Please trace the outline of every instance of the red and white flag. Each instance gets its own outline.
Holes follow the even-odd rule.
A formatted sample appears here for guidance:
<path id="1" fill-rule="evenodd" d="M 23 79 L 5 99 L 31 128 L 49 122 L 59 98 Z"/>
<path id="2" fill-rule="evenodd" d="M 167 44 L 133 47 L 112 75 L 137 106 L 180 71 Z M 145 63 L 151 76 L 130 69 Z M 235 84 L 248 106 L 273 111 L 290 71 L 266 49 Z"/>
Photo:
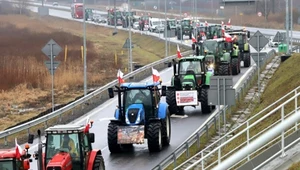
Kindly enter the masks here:
<path id="1" fill-rule="evenodd" d="M 180 58 L 178 59 L 182 58 L 181 52 L 180 51 L 178 43 L 177 45 L 177 58 Z"/>
<path id="2" fill-rule="evenodd" d="M 192 42 L 195 43 L 197 42 L 196 37 L 195 39 L 193 32 L 192 35 Z"/>
<path id="3" fill-rule="evenodd" d="M 160 81 L 160 75 L 158 71 L 152 67 L 152 72 L 153 82 L 155 83 Z"/>
<path id="4" fill-rule="evenodd" d="M 88 133 L 90 128 L 92 127 L 92 121 L 89 121 L 89 117 L 88 116 L 86 123 L 85 130 L 84 128 L 84 133 Z"/>
<path id="5" fill-rule="evenodd" d="M 205 25 L 207 28 L 208 24 L 207 21 L 205 21 Z"/>
<path id="6" fill-rule="evenodd" d="M 231 25 L 231 20 L 230 18 L 227 24 L 227 25 L 230 29 Z"/>
<path id="7" fill-rule="evenodd" d="M 226 42 L 231 42 L 237 37 L 233 37 L 227 33 L 224 33 L 224 37 Z"/>
<path id="8" fill-rule="evenodd" d="M 123 78 L 124 73 L 119 69 L 117 75 L 119 84 L 126 82 L 125 81 Z"/>
<path id="9" fill-rule="evenodd" d="M 222 20 L 221 23 L 222 29 L 224 26 L 224 22 Z"/>
<path id="10" fill-rule="evenodd" d="M 22 148 L 18 145 L 17 140 L 15 137 L 15 148 L 16 146 L 15 150 L 16 154 L 15 152 L 16 155 L 16 159 L 20 159 L 22 154 Z"/>

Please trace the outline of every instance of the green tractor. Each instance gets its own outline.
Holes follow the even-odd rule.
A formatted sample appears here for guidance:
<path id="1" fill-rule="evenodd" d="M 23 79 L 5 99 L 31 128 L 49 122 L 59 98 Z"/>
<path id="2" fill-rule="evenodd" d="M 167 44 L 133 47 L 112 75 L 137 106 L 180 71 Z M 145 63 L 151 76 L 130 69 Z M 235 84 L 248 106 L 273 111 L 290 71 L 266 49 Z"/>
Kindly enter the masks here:
<path id="1" fill-rule="evenodd" d="M 193 39 L 192 38 L 193 27 L 191 23 L 191 19 L 184 19 L 180 21 L 179 20 L 179 25 L 177 25 L 176 30 L 177 39 L 180 40 L 184 39 L 183 38 L 183 35 L 185 35 L 189 36 L 189 39 Z"/>
<path id="2" fill-rule="evenodd" d="M 197 55 L 201 55 L 205 56 L 205 61 L 206 65 L 210 65 L 214 70 L 214 74 L 217 75 L 236 75 L 240 73 L 240 57 L 239 50 L 238 48 L 234 48 L 234 46 L 233 42 L 229 42 L 222 38 L 217 38 L 219 39 L 212 39 L 201 41 L 199 41 L 196 45 L 195 50 L 195 54 Z"/>
<path id="3" fill-rule="evenodd" d="M 239 48 L 241 61 L 243 61 L 244 65 L 244 67 L 248 67 L 251 66 L 251 59 L 250 46 L 248 40 L 250 37 L 250 31 L 242 30 L 230 30 L 226 32 L 233 37 L 236 36 L 237 39 L 235 43 Z"/>
<path id="4" fill-rule="evenodd" d="M 85 19 L 86 21 L 90 20 L 93 21 L 93 9 L 89 8 L 85 9 Z"/>
<path id="5" fill-rule="evenodd" d="M 174 59 L 173 62 L 173 76 L 171 80 L 171 86 L 165 87 L 167 86 L 162 86 L 163 91 L 166 91 L 166 101 L 169 106 L 169 110 L 171 114 L 181 114 L 185 106 L 191 106 L 195 108 L 199 105 L 199 102 L 201 102 L 201 107 L 202 113 L 211 113 L 212 109 L 215 107 L 208 104 L 208 91 L 210 84 L 210 77 L 213 75 L 212 72 L 209 72 L 205 64 L 204 60 L 205 60 L 204 56 L 188 56 L 178 60 L 178 64 Z"/>
<path id="6" fill-rule="evenodd" d="M 134 15 L 136 15 L 136 14 L 135 10 L 134 12 L 122 12 L 122 27 L 124 28 L 128 28 L 129 26 L 129 19 L 132 27 L 133 25 L 133 23 L 136 22 L 136 18 L 135 20 Z"/>
<path id="7" fill-rule="evenodd" d="M 223 37 L 222 30 L 222 26 L 220 25 L 212 25 L 208 26 L 208 27 L 206 31 L 206 39 L 222 38 Z"/>
<path id="8" fill-rule="evenodd" d="M 167 29 L 170 30 L 176 30 L 176 20 L 174 19 L 168 19 L 166 20 L 167 22 Z"/>

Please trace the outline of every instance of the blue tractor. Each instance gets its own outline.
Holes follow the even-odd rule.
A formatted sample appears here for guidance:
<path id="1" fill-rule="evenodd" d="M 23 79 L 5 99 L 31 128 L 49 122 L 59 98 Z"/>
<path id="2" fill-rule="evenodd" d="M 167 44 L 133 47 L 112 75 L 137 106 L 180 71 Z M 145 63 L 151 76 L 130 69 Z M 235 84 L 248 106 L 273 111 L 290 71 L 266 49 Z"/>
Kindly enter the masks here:
<path id="1" fill-rule="evenodd" d="M 133 144 L 143 144 L 145 139 L 147 139 L 149 152 L 156 152 L 161 151 L 163 146 L 169 146 L 171 134 L 171 128 L 170 115 L 168 109 L 168 105 L 165 103 L 160 101 L 161 97 L 158 87 L 161 83 L 124 83 L 114 89 L 110 87 L 108 90 L 110 99 L 114 97 L 114 92 L 118 92 L 118 105 L 114 115 L 115 119 L 110 122 L 108 126 L 108 147 L 111 153 L 118 153 L 122 151 L 122 148 L 132 147 Z"/>

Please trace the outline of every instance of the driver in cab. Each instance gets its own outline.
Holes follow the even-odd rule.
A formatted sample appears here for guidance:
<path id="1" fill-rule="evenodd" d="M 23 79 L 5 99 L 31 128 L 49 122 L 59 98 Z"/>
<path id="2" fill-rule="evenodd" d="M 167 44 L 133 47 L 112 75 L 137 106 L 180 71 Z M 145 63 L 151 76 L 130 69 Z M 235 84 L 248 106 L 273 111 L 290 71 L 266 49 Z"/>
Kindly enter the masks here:
<path id="1" fill-rule="evenodd" d="M 75 148 L 75 144 L 73 140 L 73 139 L 70 138 L 69 135 L 65 134 L 63 138 L 63 142 L 61 144 L 61 148 L 65 148 L 69 149 L 69 151 L 72 157 L 73 156 L 78 156 Z"/>

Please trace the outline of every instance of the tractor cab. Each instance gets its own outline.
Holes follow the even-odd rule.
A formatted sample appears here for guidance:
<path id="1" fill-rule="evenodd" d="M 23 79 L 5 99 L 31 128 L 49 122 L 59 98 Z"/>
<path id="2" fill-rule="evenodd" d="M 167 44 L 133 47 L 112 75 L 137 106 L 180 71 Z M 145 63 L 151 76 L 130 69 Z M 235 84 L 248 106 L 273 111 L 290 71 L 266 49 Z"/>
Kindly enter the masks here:
<path id="1" fill-rule="evenodd" d="M 29 170 L 30 168 L 30 162 L 32 162 L 32 159 L 30 159 L 31 155 L 31 154 L 28 153 L 29 146 L 27 143 L 24 150 L 19 150 L 20 154 L 17 154 L 17 153 L 16 149 L 7 150 L 1 149 L 0 150 L 0 170 L 21 170 L 19 169 L 25 170 Z"/>
<path id="2" fill-rule="evenodd" d="M 176 29 L 176 20 L 174 19 L 168 19 L 166 20 L 167 22 L 167 29 L 170 30 Z"/>
<path id="3" fill-rule="evenodd" d="M 223 34 L 222 33 L 222 26 L 220 25 L 210 25 L 207 30 L 206 33 L 207 39 L 212 39 L 221 38 Z"/>
<path id="4" fill-rule="evenodd" d="M 34 156 L 38 162 L 39 170 L 52 169 L 62 169 L 64 168 L 78 170 L 76 169 L 86 170 L 96 166 L 102 170 L 104 167 L 104 163 L 101 151 L 92 149 L 92 144 L 95 140 L 94 133 L 89 133 L 89 129 L 93 123 L 92 121 L 87 125 L 57 125 L 50 127 L 45 130 L 45 136 L 46 140 L 45 143 L 40 142 L 38 149 Z M 29 143 L 33 141 L 33 135 L 30 135 Z M 38 136 L 40 140 L 40 132 L 38 132 Z"/>
<path id="5" fill-rule="evenodd" d="M 192 38 L 193 27 L 191 21 L 192 23 L 191 19 L 187 18 L 186 18 L 184 19 L 183 19 L 179 21 L 179 25 L 177 25 L 176 31 L 177 39 L 179 40 L 183 39 L 183 35 L 189 36 L 189 39 L 193 39 Z"/>

